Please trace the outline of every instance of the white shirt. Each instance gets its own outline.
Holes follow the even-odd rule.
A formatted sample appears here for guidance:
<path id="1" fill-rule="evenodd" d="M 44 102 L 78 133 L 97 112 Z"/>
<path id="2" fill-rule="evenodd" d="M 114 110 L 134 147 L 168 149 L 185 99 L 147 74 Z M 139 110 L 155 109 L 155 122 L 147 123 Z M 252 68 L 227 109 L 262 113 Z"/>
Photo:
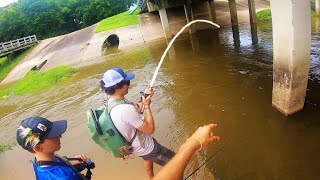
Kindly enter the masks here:
<path id="1" fill-rule="evenodd" d="M 137 128 L 138 129 L 144 122 L 144 117 L 142 114 L 138 113 L 136 109 L 133 105 L 129 104 L 119 104 L 121 105 L 117 105 L 111 110 L 110 115 L 115 126 L 118 130 L 128 142 L 132 139 Z M 154 148 L 154 143 L 153 138 L 149 135 L 138 130 L 137 129 L 137 134 L 132 144 L 134 150 L 133 154 L 137 156 L 143 156 L 148 154 L 151 153 Z M 114 99 L 110 98 L 108 101 L 108 106 Z"/>

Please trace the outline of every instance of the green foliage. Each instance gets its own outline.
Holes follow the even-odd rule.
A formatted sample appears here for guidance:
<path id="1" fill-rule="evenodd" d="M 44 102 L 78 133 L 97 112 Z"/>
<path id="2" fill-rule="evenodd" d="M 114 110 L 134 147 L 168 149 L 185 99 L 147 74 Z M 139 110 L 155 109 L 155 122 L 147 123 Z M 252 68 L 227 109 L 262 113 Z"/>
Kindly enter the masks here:
<path id="1" fill-rule="evenodd" d="M 127 10 L 128 6 L 134 0 L 20 0 L 17 2 L 0 9 L 0 42 L 8 41 L 35 34 L 40 39 L 51 37 L 71 32 L 98 22 L 103 19 Z"/>
<path id="2" fill-rule="evenodd" d="M 266 10 L 262 10 L 256 13 L 257 22 L 258 21 L 267 21 L 272 19 L 271 14 L 271 9 L 264 9 Z"/>
<path id="3" fill-rule="evenodd" d="M 22 79 L 15 83 L 5 87 L 0 87 L 0 97 L 3 97 L 15 94 L 20 95 L 18 94 L 23 94 L 37 91 L 48 88 L 67 78 L 71 76 L 78 71 L 78 69 L 68 66 L 59 66 L 44 72 L 35 71 L 31 71 Z"/>
<path id="4" fill-rule="evenodd" d="M 0 58 L 0 82 L 4 79 L 13 68 L 22 60 L 31 52 L 34 47 L 32 47 L 22 53 L 18 55 L 14 55 L 11 57 L 10 58 L 6 57 Z"/>
<path id="5" fill-rule="evenodd" d="M 101 21 L 98 26 L 97 26 L 95 31 L 96 33 L 99 32 L 117 28 L 126 26 L 130 25 L 134 25 L 139 23 L 137 15 L 139 12 L 139 10 L 135 10 L 135 12 L 130 15 L 129 16 L 129 11 L 124 12 L 120 14 L 107 18 Z"/>
<path id="6" fill-rule="evenodd" d="M 6 144 L 0 144 L 0 152 L 7 151 L 7 150 L 11 150 L 12 149 L 10 145 Z"/>

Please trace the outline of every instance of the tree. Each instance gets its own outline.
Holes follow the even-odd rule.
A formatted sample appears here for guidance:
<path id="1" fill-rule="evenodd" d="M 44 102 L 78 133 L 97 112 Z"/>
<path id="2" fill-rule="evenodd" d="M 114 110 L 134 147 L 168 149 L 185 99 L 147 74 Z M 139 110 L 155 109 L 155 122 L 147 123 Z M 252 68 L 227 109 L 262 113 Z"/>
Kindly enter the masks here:
<path id="1" fill-rule="evenodd" d="M 129 5 L 134 1 L 132 0 L 20 0 L 17 2 L 9 5 L 0 9 L 0 42 L 7 41 L 31 35 L 36 34 L 39 39 L 42 39 L 67 33 L 86 27 L 98 22 L 103 19 L 120 13 L 127 10 Z"/>

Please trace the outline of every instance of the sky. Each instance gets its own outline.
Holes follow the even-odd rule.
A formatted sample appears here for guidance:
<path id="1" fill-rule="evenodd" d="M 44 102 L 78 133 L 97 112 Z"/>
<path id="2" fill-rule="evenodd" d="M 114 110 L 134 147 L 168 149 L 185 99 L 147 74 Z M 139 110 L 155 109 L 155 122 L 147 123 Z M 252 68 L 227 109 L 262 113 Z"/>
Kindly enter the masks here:
<path id="1" fill-rule="evenodd" d="M 0 0 L 0 7 L 3 7 L 13 2 L 17 2 L 19 0 Z"/>

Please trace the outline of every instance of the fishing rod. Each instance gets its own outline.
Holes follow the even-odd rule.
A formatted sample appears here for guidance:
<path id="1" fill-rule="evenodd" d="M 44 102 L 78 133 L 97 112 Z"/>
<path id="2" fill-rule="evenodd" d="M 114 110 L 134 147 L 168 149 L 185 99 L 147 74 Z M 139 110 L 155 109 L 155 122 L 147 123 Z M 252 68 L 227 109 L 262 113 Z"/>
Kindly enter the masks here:
<path id="1" fill-rule="evenodd" d="M 224 149 L 231 144 L 229 144 L 229 143 L 225 145 L 221 148 L 214 154 L 203 163 L 195 170 L 189 175 L 183 180 L 185 180 L 189 178 L 190 177 L 195 173 L 202 167 L 207 163 L 214 157 L 217 155 Z"/>
<path id="2" fill-rule="evenodd" d="M 212 25 L 218 28 L 220 28 L 221 27 L 217 24 L 212 22 L 213 21 L 203 20 L 195 20 L 193 21 L 192 21 L 185 25 L 173 38 L 170 42 L 166 49 L 165 50 L 155 71 L 154 72 L 152 79 L 150 83 L 150 87 L 153 87 L 156 78 L 159 70 L 170 48 L 179 35 L 183 32 L 186 28 L 195 23 L 201 22 L 203 23 L 207 23 Z"/>
<path id="3" fill-rule="evenodd" d="M 186 28 L 195 23 L 201 22 L 203 23 L 207 23 L 212 25 L 218 28 L 220 28 L 221 27 L 217 24 L 212 22 L 213 21 L 203 20 L 194 20 L 185 25 L 173 38 L 170 42 L 162 55 L 162 56 L 158 65 L 155 70 L 151 81 L 149 85 L 149 87 L 153 87 L 154 84 L 160 68 L 170 48 L 173 44 L 174 42 L 177 38 Z M 215 156 L 221 152 L 227 145 L 225 145 L 213 155 L 208 159 L 192 173 L 186 178 L 185 179 L 185 180 L 189 178 L 191 176 L 197 171 L 204 165 L 208 162 Z M 141 101 L 143 96 L 145 98 L 149 95 L 142 92 L 140 92 L 141 96 Z"/>

